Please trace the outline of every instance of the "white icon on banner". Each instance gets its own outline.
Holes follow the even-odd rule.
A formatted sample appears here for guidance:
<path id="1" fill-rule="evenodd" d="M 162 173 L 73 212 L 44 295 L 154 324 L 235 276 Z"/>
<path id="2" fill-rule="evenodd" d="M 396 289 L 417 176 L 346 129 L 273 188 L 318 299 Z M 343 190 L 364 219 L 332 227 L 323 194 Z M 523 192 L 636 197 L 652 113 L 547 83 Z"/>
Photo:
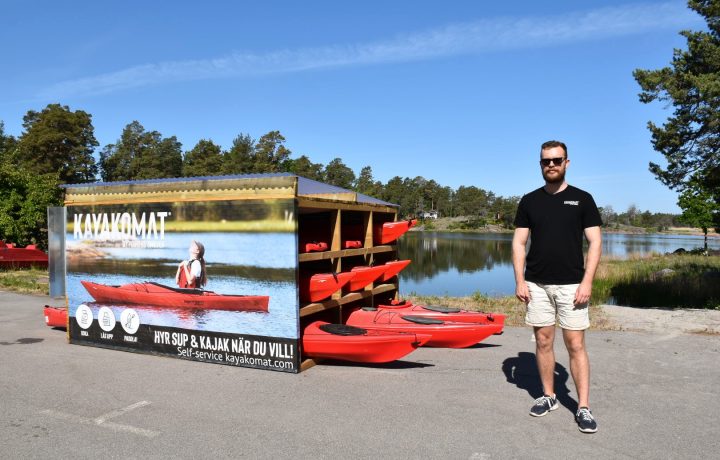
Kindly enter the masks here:
<path id="1" fill-rule="evenodd" d="M 98 318 L 101 329 L 107 332 L 111 332 L 114 328 L 116 324 L 116 320 L 113 312 L 110 308 L 106 307 L 101 307 L 98 313 Z"/>
<path id="2" fill-rule="evenodd" d="M 91 325 L 93 321 L 93 317 L 92 310 L 86 304 L 82 304 L 78 306 L 75 316 L 77 324 L 83 329 L 88 329 Z"/>
<path id="3" fill-rule="evenodd" d="M 120 319 L 121 325 L 124 330 L 129 334 L 135 334 L 138 329 L 140 324 L 140 320 L 137 312 L 133 309 L 124 309 L 121 314 Z"/>

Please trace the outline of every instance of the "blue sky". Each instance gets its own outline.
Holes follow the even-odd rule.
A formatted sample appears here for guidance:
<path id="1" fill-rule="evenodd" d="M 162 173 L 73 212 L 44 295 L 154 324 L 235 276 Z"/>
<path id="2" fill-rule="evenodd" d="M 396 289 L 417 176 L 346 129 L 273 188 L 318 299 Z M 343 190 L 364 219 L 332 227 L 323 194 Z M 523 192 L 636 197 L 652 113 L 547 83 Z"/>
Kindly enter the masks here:
<path id="1" fill-rule="evenodd" d="M 0 76 L 0 117 L 8 134 L 21 135 L 23 114 L 55 102 L 91 113 L 100 147 L 118 140 L 124 126 L 136 119 L 147 129 L 178 137 L 187 151 L 200 139 L 210 139 L 228 149 L 235 136 L 245 132 L 256 138 L 271 130 L 280 130 L 295 158 L 303 154 L 324 165 L 338 156 L 356 172 L 370 164 L 376 179 L 423 176 L 446 186 L 474 185 L 505 196 L 521 195 L 543 184 L 537 162 L 540 143 L 557 138 L 568 143 L 570 162 L 568 182 L 593 193 L 599 206 L 611 205 L 619 213 L 632 204 L 654 212 L 677 212 L 676 195 L 654 179 L 648 170 L 648 161 L 662 162 L 662 156 L 652 150 L 647 121 L 662 122 L 673 110 L 660 104 L 641 105 L 632 72 L 636 68 L 654 69 L 669 65 L 673 49 L 686 46 L 679 30 L 704 28 L 704 22 L 681 1 L 528 1 L 506 2 L 377 1 L 165 2 L 61 2 L 12 0 L 3 2 L 0 38 L 5 45 Z"/>

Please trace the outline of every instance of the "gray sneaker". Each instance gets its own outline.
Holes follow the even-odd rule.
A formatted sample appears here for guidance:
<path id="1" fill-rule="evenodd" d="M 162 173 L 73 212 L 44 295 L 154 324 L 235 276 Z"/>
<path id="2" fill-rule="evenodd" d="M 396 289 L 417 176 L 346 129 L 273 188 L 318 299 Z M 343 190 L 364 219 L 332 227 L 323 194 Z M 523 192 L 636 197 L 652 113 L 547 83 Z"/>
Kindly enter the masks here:
<path id="1" fill-rule="evenodd" d="M 584 433 L 595 433 L 597 430 L 597 424 L 589 408 L 585 407 L 580 407 L 575 416 L 575 421 L 577 422 L 579 430 Z"/>
<path id="2" fill-rule="evenodd" d="M 551 396 L 545 395 L 541 397 L 536 399 L 533 406 L 531 407 L 530 414 L 532 416 L 538 417 L 546 415 L 548 412 L 556 410 L 559 406 L 555 395 Z"/>

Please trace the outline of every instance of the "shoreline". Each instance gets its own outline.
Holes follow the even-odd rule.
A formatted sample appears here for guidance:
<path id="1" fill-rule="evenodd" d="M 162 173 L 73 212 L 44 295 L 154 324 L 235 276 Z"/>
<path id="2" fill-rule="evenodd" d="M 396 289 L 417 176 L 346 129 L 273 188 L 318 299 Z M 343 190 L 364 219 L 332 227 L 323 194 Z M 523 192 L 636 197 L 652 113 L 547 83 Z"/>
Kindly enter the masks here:
<path id="1" fill-rule="evenodd" d="M 408 232 L 425 232 L 448 233 L 490 234 L 513 234 L 515 230 L 502 228 L 500 229 L 493 226 L 481 229 L 452 229 L 438 228 L 426 229 L 422 224 L 408 229 Z M 632 235 L 646 235 L 651 236 L 660 235 L 683 236 L 690 236 L 704 238 L 705 235 L 701 232 L 654 231 L 609 229 L 602 228 L 602 234 L 609 234 Z M 720 233 L 708 233 L 708 239 L 720 239 Z"/>

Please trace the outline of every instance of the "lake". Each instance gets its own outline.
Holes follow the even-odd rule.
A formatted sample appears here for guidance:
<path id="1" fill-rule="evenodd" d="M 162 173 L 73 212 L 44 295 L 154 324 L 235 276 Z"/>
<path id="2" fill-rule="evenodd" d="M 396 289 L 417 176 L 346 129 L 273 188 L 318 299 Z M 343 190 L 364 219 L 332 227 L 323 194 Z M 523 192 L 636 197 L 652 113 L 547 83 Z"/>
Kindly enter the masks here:
<path id="1" fill-rule="evenodd" d="M 514 295 L 515 287 L 511 256 L 512 234 L 485 234 L 426 232 L 408 232 L 397 242 L 400 259 L 411 259 L 412 263 L 400 275 L 400 294 L 467 296 L 479 291 L 485 295 L 496 296 Z M 603 238 L 603 256 L 626 258 L 632 255 L 672 252 L 679 248 L 691 249 L 703 246 L 703 237 L 695 236 L 660 234 L 639 235 L 604 233 Z M 720 239 L 713 238 L 708 240 L 709 248 L 720 249 Z"/>

